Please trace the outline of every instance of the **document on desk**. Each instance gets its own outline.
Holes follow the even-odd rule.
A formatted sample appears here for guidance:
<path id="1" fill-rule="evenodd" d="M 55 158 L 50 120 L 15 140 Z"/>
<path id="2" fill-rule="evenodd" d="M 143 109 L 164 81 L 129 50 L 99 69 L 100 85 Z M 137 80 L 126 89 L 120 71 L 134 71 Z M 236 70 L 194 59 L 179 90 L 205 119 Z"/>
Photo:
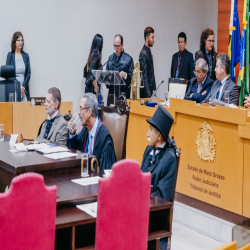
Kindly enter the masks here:
<path id="1" fill-rule="evenodd" d="M 96 184 L 98 184 L 100 177 L 98 176 L 94 177 L 85 178 L 75 179 L 71 180 L 71 181 L 80 185 L 85 186 Z"/>
<path id="2" fill-rule="evenodd" d="M 52 146 L 45 144 L 47 143 L 42 143 L 36 144 L 37 143 L 34 144 L 26 145 L 26 148 L 29 150 L 43 149 L 47 148 L 51 148 Z"/>
<path id="3" fill-rule="evenodd" d="M 44 156 L 52 159 L 59 159 L 71 157 L 79 155 L 76 153 L 64 152 L 60 152 L 60 153 L 44 154 Z"/>
<path id="4" fill-rule="evenodd" d="M 97 216 L 97 202 L 93 202 L 95 203 L 90 203 L 81 205 L 77 205 L 76 207 L 81 210 L 96 218 Z"/>
<path id="5" fill-rule="evenodd" d="M 49 154 L 63 152 L 67 152 L 71 151 L 67 148 L 61 147 L 57 146 L 59 147 L 52 147 L 40 149 L 36 150 L 39 152 L 37 153 L 45 154 Z"/>

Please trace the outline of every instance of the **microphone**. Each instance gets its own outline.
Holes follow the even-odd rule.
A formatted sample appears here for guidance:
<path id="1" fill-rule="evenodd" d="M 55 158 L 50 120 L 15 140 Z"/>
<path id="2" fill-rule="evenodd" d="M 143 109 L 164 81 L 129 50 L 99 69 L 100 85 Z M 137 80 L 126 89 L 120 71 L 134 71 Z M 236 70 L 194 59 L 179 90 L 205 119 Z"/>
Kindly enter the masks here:
<path id="1" fill-rule="evenodd" d="M 154 90 L 152 95 L 149 101 L 150 102 L 152 102 L 152 100 L 155 96 L 158 89 L 161 85 L 163 82 L 164 84 L 164 80 L 162 80 L 162 81 L 159 85 L 156 90 Z"/>
<path id="2" fill-rule="evenodd" d="M 116 54 L 115 50 L 114 50 L 112 55 L 110 56 L 113 56 L 109 58 L 111 59 L 109 59 L 105 62 L 106 63 L 102 65 L 98 70 L 102 70 L 105 65 L 110 61 L 112 61 L 114 57 Z M 90 78 L 85 81 L 85 84 L 95 76 L 93 74 Z"/>

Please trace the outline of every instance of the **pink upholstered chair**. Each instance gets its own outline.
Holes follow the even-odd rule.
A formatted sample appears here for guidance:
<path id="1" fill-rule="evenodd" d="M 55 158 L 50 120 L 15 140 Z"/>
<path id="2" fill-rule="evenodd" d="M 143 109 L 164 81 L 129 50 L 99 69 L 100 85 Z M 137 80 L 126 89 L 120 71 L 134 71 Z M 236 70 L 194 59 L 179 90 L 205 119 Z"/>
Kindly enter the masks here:
<path id="1" fill-rule="evenodd" d="M 108 178 L 99 180 L 98 193 L 98 201 L 96 227 L 95 250 L 101 250 L 120 249 L 118 250 L 129 249 L 143 250 L 147 249 L 148 239 L 149 215 L 150 201 L 151 173 L 142 173 L 140 169 L 139 163 L 131 160 L 122 160 L 113 165 L 111 174 Z"/>
<path id="2" fill-rule="evenodd" d="M 35 173 L 27 173 L 14 178 L 9 189 L 6 193 L 0 194 L 0 249 L 9 250 L 18 250 L 23 249 L 27 250 L 32 249 L 45 249 L 47 250 L 54 249 L 55 239 L 55 228 L 56 206 L 56 186 L 48 187 L 44 186 L 44 180 L 43 176 Z"/>

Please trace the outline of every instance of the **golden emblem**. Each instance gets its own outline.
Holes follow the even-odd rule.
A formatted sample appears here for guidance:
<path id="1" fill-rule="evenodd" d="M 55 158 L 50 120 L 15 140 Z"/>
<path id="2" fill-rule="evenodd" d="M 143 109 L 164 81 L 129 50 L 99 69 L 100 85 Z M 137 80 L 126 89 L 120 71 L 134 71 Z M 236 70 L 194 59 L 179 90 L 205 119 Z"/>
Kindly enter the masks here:
<path id="1" fill-rule="evenodd" d="M 204 160 L 209 162 L 214 160 L 215 156 L 215 148 L 216 142 L 212 134 L 211 133 L 213 130 L 210 125 L 206 122 L 205 122 L 198 128 L 200 129 L 198 133 L 196 141 L 197 149 L 196 151 L 199 157 Z"/>

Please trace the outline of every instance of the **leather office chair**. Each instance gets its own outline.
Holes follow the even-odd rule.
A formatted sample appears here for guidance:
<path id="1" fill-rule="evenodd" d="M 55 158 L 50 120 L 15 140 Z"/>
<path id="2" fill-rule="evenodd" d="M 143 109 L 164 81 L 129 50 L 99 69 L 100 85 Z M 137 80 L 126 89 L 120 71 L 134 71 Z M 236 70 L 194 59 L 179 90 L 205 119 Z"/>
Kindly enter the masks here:
<path id="1" fill-rule="evenodd" d="M 132 249 L 143 250 L 147 249 L 148 239 L 149 218 L 150 200 L 150 195 L 151 173 L 142 173 L 138 162 L 131 160 L 124 160 L 114 164 L 111 175 L 107 178 L 100 179 L 98 187 L 98 197 L 96 227 L 95 250 L 126 249 Z"/>
<path id="2" fill-rule="evenodd" d="M 15 70 L 13 66 L 9 65 L 4 65 L 6 66 L 1 66 L 0 71 L 0 77 L 4 78 L 5 80 L 0 81 L 0 102 L 9 102 L 9 94 L 12 93 L 13 95 L 13 101 L 17 101 L 20 102 L 21 100 L 21 86 L 19 82 L 14 78 L 15 76 Z"/>
<path id="3" fill-rule="evenodd" d="M 0 194 L 0 249 L 8 250 L 21 249 L 29 250 L 34 249 L 43 249 L 50 250 L 54 249 L 55 239 L 56 196 L 57 189 L 56 186 L 46 187 L 44 184 L 44 179 L 42 175 L 34 173 L 28 173 L 26 174 L 20 175 L 14 178 L 8 191 L 5 193 Z"/>
<path id="4" fill-rule="evenodd" d="M 124 113 L 122 114 L 119 113 L 117 106 L 113 107 L 106 107 L 102 104 L 101 111 L 101 120 L 108 129 L 110 133 L 114 143 L 114 145 L 116 156 L 116 160 L 118 161 L 126 158 L 126 142 L 127 134 L 128 122 L 129 118 L 130 106 L 126 105 L 126 107 Z"/>

